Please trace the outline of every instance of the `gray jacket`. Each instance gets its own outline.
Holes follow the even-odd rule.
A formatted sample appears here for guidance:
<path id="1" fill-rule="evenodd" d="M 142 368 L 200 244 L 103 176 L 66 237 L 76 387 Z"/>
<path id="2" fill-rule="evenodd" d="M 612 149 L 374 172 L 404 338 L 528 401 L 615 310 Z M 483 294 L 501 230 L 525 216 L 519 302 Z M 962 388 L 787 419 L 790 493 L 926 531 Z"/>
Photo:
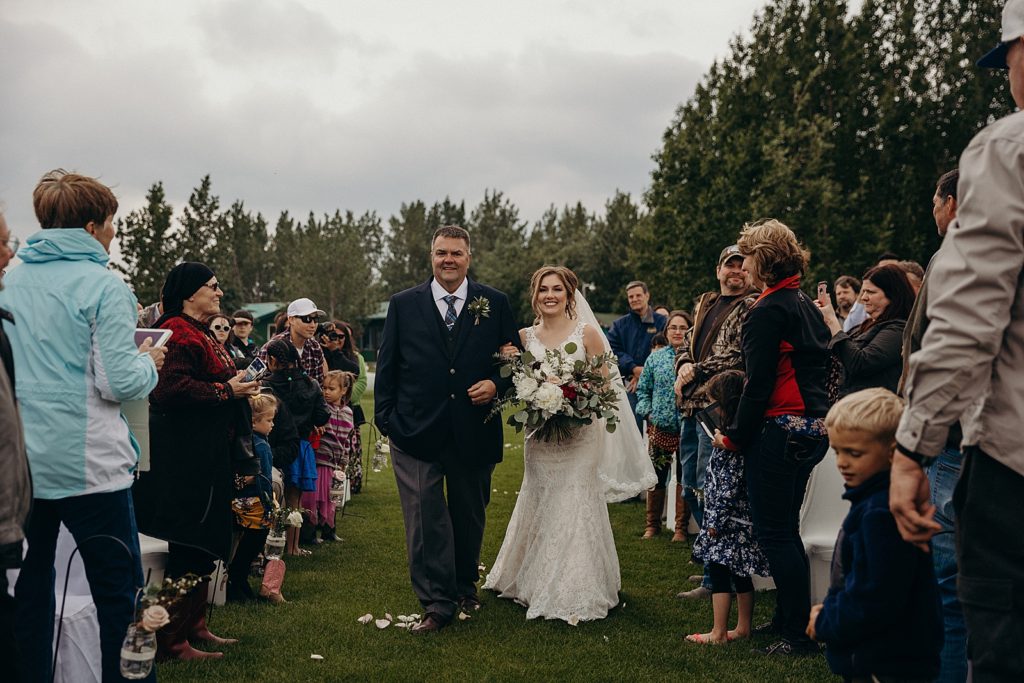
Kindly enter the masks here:
<path id="1" fill-rule="evenodd" d="M 927 284 L 927 315 L 929 322 L 920 350 L 911 355 L 905 390 L 908 401 L 896 438 L 903 447 L 930 457 L 938 454 L 944 446 L 950 426 L 961 417 L 964 431 L 963 446 L 977 446 L 994 459 L 1024 476 L 1024 449 L 1018 432 L 1024 421 L 1024 298 L 1022 294 L 1022 270 L 1024 266 L 1024 112 L 1014 113 L 984 128 L 971 142 L 959 160 L 958 215 L 933 262 Z"/>
<path id="2" fill-rule="evenodd" d="M 19 544 L 17 556 L 20 557 L 20 543 L 24 537 L 23 528 L 31 506 L 32 488 L 21 423 L 15 399 L 15 393 L 4 366 L 0 362 L 0 436 L 0 485 L 0 547 L 12 544 Z M 0 572 L 9 564 L 0 556 Z"/>

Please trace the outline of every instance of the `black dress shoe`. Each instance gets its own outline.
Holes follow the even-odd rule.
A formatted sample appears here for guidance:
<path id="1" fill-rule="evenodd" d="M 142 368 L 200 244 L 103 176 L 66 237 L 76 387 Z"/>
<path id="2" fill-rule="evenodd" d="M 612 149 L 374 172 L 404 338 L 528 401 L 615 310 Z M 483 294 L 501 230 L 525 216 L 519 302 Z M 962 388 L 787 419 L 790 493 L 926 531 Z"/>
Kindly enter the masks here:
<path id="1" fill-rule="evenodd" d="M 458 606 L 459 610 L 469 613 L 481 610 L 481 603 L 477 596 L 473 595 L 469 595 L 467 596 L 463 596 L 458 599 Z"/>
<path id="2" fill-rule="evenodd" d="M 438 631 L 445 627 L 447 623 L 435 614 L 427 613 L 423 619 L 418 623 L 410 628 L 408 632 L 415 634 L 424 634 Z"/>

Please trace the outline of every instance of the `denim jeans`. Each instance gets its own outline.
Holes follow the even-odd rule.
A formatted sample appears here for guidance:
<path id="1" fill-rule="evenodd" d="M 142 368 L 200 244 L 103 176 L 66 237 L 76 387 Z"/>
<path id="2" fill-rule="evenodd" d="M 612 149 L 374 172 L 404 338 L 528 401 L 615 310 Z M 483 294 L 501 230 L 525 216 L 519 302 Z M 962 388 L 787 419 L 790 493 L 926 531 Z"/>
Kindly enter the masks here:
<path id="1" fill-rule="evenodd" d="M 935 520 L 942 526 L 942 530 L 932 538 L 933 563 L 940 593 L 944 626 L 944 642 L 941 654 L 941 668 L 937 683 L 963 683 L 967 677 L 966 627 L 961 606 L 957 596 L 957 580 L 958 570 L 955 539 L 955 513 L 953 507 L 953 494 L 961 473 L 962 455 L 958 449 L 946 448 L 929 468 L 928 473 L 932 502 L 936 508 Z"/>
<path id="2" fill-rule="evenodd" d="M 698 498 L 696 490 L 703 491 L 707 466 L 712 450 L 711 440 L 700 426 L 696 419 L 691 417 L 686 417 L 681 420 L 680 443 L 678 451 L 682 472 L 682 482 L 684 486 L 684 497 L 698 526 L 702 526 L 703 520 L 703 497 Z"/>
<path id="3" fill-rule="evenodd" d="M 745 451 L 744 466 L 750 502 L 754 533 L 766 556 L 777 588 L 777 601 L 773 622 L 783 638 L 791 642 L 810 642 L 805 633 L 810 611 L 809 563 L 799 531 L 799 514 L 811 471 L 823 458 L 829 447 L 827 438 L 797 434 L 786 431 L 770 419 Z"/>
<path id="4" fill-rule="evenodd" d="M 128 625 L 134 618 L 136 590 L 143 585 L 140 549 L 130 488 L 119 491 L 91 494 L 54 500 L 35 499 L 26 535 L 28 548 L 15 589 L 19 626 L 17 634 L 26 681 L 45 683 L 51 679 L 53 637 L 56 608 L 54 558 L 60 523 L 64 523 L 74 538 L 83 563 L 98 617 L 101 646 L 103 681 L 120 681 L 120 650 Z"/>

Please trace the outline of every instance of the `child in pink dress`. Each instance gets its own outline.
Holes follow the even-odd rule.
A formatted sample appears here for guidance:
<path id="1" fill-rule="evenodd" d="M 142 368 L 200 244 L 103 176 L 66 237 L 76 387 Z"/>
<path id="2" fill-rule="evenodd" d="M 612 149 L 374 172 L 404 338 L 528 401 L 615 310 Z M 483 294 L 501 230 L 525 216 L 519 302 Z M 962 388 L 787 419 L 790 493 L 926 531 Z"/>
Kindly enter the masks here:
<path id="1" fill-rule="evenodd" d="M 349 405 L 355 378 L 352 373 L 334 370 L 326 373 L 322 387 L 330 417 L 323 429 L 316 452 L 317 485 L 315 491 L 302 494 L 301 504 L 308 512 L 309 520 L 320 534 L 321 541 L 331 542 L 340 540 L 335 533 L 336 504 L 331 500 L 331 487 L 336 478 L 343 479 L 352 449 L 352 436 L 355 428 L 352 410 Z"/>

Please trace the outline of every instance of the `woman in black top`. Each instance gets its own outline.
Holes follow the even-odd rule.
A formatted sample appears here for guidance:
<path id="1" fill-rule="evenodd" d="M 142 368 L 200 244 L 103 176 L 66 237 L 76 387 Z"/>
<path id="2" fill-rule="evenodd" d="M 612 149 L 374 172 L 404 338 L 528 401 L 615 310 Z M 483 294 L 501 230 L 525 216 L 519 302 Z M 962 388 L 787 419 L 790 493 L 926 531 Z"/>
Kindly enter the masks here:
<path id="1" fill-rule="evenodd" d="M 824 321 L 833 336 L 829 346 L 843 364 L 844 377 L 840 395 L 843 396 L 867 388 L 882 387 L 896 393 L 903 368 L 902 357 L 902 340 L 905 324 L 914 303 L 915 295 L 904 271 L 892 264 L 874 267 L 864 276 L 860 297 L 868 319 L 848 333 L 843 331 L 829 298 L 818 302 Z"/>
<path id="2" fill-rule="evenodd" d="M 716 432 L 714 446 L 742 454 L 755 535 L 766 556 L 777 588 L 776 612 L 771 623 L 756 630 L 782 637 L 762 651 L 769 655 L 811 654 L 818 648 L 805 634 L 810 612 L 809 567 L 799 529 L 799 513 L 810 474 L 829 449 L 823 421 L 828 408 L 826 386 L 829 334 L 813 301 L 799 287 L 809 257 L 789 228 L 774 219 L 745 227 L 737 243 L 753 285 L 764 291 L 749 310 L 742 326 L 742 345 L 746 370 L 746 380 L 734 421 L 722 434 Z"/>

